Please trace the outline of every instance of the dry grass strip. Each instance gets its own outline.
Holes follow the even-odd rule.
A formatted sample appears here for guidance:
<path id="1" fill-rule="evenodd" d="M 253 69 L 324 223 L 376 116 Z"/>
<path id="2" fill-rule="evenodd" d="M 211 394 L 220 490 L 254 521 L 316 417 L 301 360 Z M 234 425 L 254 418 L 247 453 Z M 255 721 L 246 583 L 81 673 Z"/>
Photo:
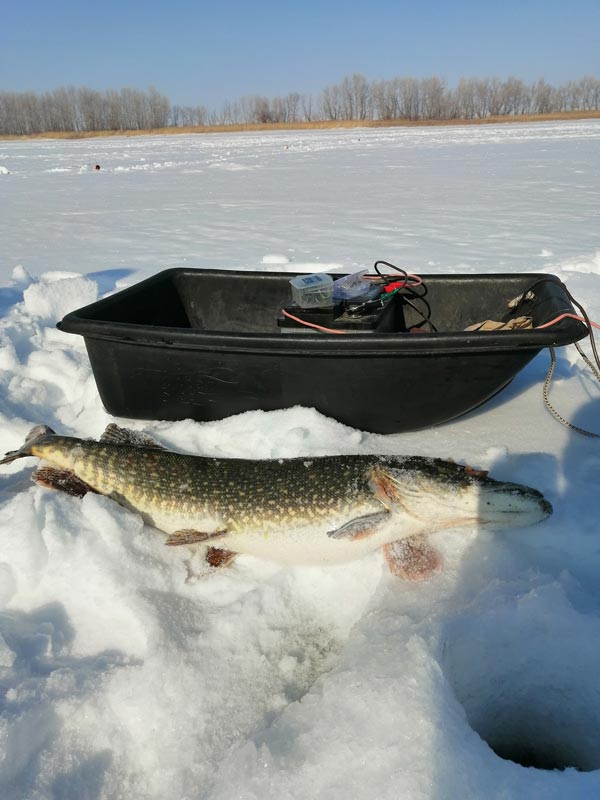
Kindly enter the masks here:
<path id="1" fill-rule="evenodd" d="M 227 133 L 253 131 L 282 131 L 363 128 L 453 126 L 483 125 L 509 123 L 525 123 L 551 121 L 595 119 L 600 118 L 600 110 L 586 111 L 557 112 L 548 114 L 492 116 L 480 119 L 411 120 L 405 119 L 381 120 L 331 120 L 308 122 L 242 124 L 203 126 L 174 127 L 140 130 L 94 131 L 72 132 L 48 132 L 26 135 L 0 135 L 1 140 L 42 139 L 78 139 L 117 136 L 168 135 L 191 134 Z"/>

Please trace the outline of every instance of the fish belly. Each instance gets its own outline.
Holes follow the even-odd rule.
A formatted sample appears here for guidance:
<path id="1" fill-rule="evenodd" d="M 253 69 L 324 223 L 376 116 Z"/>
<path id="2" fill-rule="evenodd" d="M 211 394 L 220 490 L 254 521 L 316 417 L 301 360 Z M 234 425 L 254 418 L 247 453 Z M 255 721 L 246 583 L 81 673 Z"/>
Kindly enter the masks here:
<path id="1" fill-rule="evenodd" d="M 335 539 L 328 535 L 328 529 L 320 526 L 293 528 L 282 528 L 274 532 L 241 531 L 210 542 L 211 546 L 223 548 L 238 553 L 252 555 L 286 565 L 315 565 L 341 563 L 358 559 L 378 549 L 383 545 L 400 537 L 391 522 L 379 526 L 369 535 L 359 539 Z"/>

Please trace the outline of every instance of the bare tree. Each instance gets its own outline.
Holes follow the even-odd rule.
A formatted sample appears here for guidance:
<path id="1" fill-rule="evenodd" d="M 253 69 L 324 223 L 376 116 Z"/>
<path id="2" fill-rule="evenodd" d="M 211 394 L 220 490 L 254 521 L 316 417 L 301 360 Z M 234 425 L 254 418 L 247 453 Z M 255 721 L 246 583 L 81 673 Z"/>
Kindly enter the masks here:
<path id="1" fill-rule="evenodd" d="M 332 85 L 324 89 L 322 93 L 320 102 L 321 110 L 324 119 L 331 120 L 337 120 L 342 118 L 342 104 L 341 91 L 339 85 Z"/>
<path id="2" fill-rule="evenodd" d="M 352 77 L 352 87 L 353 101 L 355 113 L 355 119 L 364 120 L 368 118 L 372 118 L 372 97 L 371 88 L 366 78 L 360 74 L 354 74 Z"/>
<path id="3" fill-rule="evenodd" d="M 396 78 L 371 84 L 371 96 L 372 112 L 380 119 L 395 119 L 412 116 L 413 110 L 413 103 L 410 99 L 410 90 L 406 83 L 406 79 Z M 418 96 L 418 85 L 415 81 L 414 87 Z M 415 110 L 418 105 L 418 100 L 414 104 Z"/>
<path id="4" fill-rule="evenodd" d="M 342 81 L 339 87 L 340 107 L 340 115 L 343 120 L 352 120 L 357 118 L 354 93 L 351 80 L 349 77 L 345 77 Z"/>
<path id="5" fill-rule="evenodd" d="M 477 113 L 477 92 L 476 81 L 472 79 L 461 78 L 455 91 L 455 104 L 457 111 L 457 117 L 467 119 L 473 119 Z"/>
<path id="6" fill-rule="evenodd" d="M 409 119 L 419 119 L 422 114 L 422 94 L 420 82 L 414 78 L 400 78 L 398 87 L 400 104 L 400 116 Z"/>
<path id="7" fill-rule="evenodd" d="M 255 96 L 253 99 L 253 108 L 251 121 L 260 124 L 265 124 L 273 121 L 269 100 L 265 97 Z"/>
<path id="8" fill-rule="evenodd" d="M 533 113 L 542 114 L 549 113 L 553 111 L 555 107 L 555 91 L 552 86 L 547 83 L 542 77 L 531 87 L 532 93 L 532 107 Z"/>
<path id="9" fill-rule="evenodd" d="M 302 95 L 300 100 L 301 104 L 304 121 L 309 122 L 313 121 L 313 102 L 312 95 Z"/>
<path id="10" fill-rule="evenodd" d="M 299 109 L 301 98 L 300 94 L 296 92 L 289 93 L 285 98 L 284 97 L 286 122 L 296 122 L 299 118 Z"/>
<path id="11" fill-rule="evenodd" d="M 503 113 L 511 115 L 525 114 L 529 104 L 528 92 L 526 87 L 522 80 L 511 76 L 503 83 L 503 92 L 504 96 Z"/>
<path id="12" fill-rule="evenodd" d="M 162 128 L 167 126 L 169 117 L 169 103 L 168 98 L 160 94 L 155 87 L 151 86 L 146 93 L 146 102 L 148 110 L 149 127 L 154 128 Z"/>
<path id="13" fill-rule="evenodd" d="M 600 104 L 600 79 L 590 76 L 586 76 L 578 82 L 578 95 L 579 105 L 576 107 L 585 110 L 595 110 L 599 108 Z"/>
<path id="14" fill-rule="evenodd" d="M 446 115 L 447 105 L 446 87 L 444 82 L 436 76 L 421 80 L 420 92 L 420 96 L 422 116 L 427 119 L 444 119 Z"/>

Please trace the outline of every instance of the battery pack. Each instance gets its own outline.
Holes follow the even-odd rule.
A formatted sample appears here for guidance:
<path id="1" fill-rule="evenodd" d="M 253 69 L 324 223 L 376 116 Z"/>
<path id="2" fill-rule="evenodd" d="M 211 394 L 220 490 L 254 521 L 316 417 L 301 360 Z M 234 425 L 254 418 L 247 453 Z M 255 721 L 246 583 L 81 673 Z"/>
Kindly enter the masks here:
<path id="1" fill-rule="evenodd" d="M 373 302 L 368 304 L 345 301 L 332 306 L 306 309 L 294 304 L 285 307 L 283 312 L 277 317 L 277 323 L 282 332 L 305 333 L 323 333 L 312 325 L 335 330 L 341 330 L 351 333 L 368 333 L 377 331 L 379 333 L 406 331 L 403 313 L 402 304 L 397 302 L 398 298 L 394 296 L 379 304 Z"/>

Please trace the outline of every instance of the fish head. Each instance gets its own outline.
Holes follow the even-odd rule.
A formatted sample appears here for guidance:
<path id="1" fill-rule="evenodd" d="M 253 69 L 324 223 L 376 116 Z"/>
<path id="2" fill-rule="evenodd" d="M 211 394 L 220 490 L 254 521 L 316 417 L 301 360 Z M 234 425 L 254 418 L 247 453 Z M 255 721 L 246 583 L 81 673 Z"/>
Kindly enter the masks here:
<path id="1" fill-rule="evenodd" d="M 552 507 L 538 490 L 517 483 L 498 481 L 488 477 L 486 472 L 475 470 L 453 462 L 419 457 L 410 457 L 396 465 L 392 462 L 375 470 L 372 480 L 379 498 L 391 511 L 411 517 L 432 531 L 456 527 L 476 525 L 494 529 L 525 527 L 541 521 L 552 513 Z"/>

